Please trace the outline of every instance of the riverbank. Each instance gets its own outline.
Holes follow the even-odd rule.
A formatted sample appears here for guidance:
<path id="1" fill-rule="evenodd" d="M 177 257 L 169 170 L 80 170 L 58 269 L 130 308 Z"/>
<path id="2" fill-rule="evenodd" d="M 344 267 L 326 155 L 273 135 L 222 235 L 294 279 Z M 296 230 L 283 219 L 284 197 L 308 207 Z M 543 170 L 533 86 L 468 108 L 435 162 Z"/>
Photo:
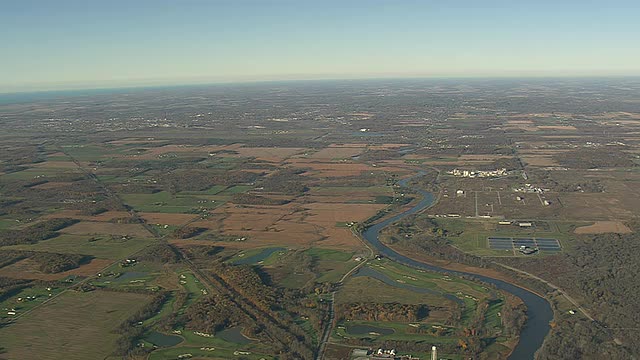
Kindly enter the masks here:
<path id="1" fill-rule="evenodd" d="M 545 295 L 540 293 L 536 290 L 523 285 L 521 282 L 505 273 L 491 268 L 484 268 L 432 257 L 425 254 L 420 254 L 400 246 L 394 245 L 396 246 L 385 244 L 386 246 L 399 253 L 413 260 L 455 272 L 470 273 L 475 275 L 479 275 L 503 281 L 533 293 L 541 297 L 545 297 Z"/>
<path id="2" fill-rule="evenodd" d="M 520 334 L 520 339 L 508 359 L 514 360 L 527 359 L 534 359 L 536 351 L 541 347 L 547 334 L 550 330 L 550 324 L 554 316 L 550 303 L 542 296 L 512 283 L 514 279 L 502 280 L 506 275 L 491 273 L 494 277 L 461 270 L 455 270 L 423 262 L 404 255 L 382 243 L 379 238 L 379 234 L 382 229 L 409 215 L 417 213 L 435 204 L 436 197 L 432 193 L 417 189 L 411 189 L 422 196 L 422 200 L 409 209 L 370 226 L 362 234 L 362 238 L 374 249 L 379 253 L 397 262 L 411 267 L 458 276 L 470 276 L 479 280 L 493 285 L 500 290 L 505 291 L 521 299 L 527 307 L 526 314 L 527 320 Z M 400 185 L 405 186 L 412 177 L 401 180 Z"/>

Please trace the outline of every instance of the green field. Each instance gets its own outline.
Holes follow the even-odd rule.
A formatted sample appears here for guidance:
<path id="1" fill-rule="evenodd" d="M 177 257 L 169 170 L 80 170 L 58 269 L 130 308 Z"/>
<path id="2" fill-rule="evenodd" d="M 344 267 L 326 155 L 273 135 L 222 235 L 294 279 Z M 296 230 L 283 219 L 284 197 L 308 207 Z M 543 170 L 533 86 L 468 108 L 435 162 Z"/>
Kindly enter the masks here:
<path id="1" fill-rule="evenodd" d="M 154 284 L 153 280 L 164 274 L 161 265 L 147 262 L 140 262 L 135 265 L 123 267 L 120 263 L 114 264 L 102 272 L 100 277 L 93 279 L 92 283 L 98 287 L 123 289 L 132 290 L 142 289 L 151 290 L 158 290 L 158 286 Z"/>
<path id="2" fill-rule="evenodd" d="M 540 226 L 529 229 L 524 229 L 511 225 L 498 225 L 496 220 L 454 219 L 434 219 L 438 225 L 450 233 L 447 237 L 451 241 L 454 246 L 463 251 L 482 256 L 524 256 L 516 252 L 504 250 L 494 250 L 489 248 L 487 237 L 530 237 L 553 238 L 557 239 L 564 250 L 570 248 L 574 237 L 570 228 L 573 226 L 585 225 L 589 223 L 575 222 L 543 221 L 539 222 Z M 536 256 L 553 254 L 558 252 L 539 252 Z"/>
<path id="3" fill-rule="evenodd" d="M 4 249 L 27 250 L 90 255 L 100 258 L 111 259 L 120 259 L 125 257 L 130 254 L 134 253 L 145 247 L 154 241 L 153 239 L 136 239 L 138 238 L 124 240 L 120 237 L 113 237 L 106 235 L 94 236 L 63 234 L 54 238 L 42 241 L 32 245 L 17 245 L 4 247 Z"/>
<path id="4" fill-rule="evenodd" d="M 128 152 L 128 149 L 125 147 L 121 147 L 117 148 L 113 146 L 87 145 L 64 145 L 63 148 L 64 152 L 71 156 L 75 159 L 79 161 L 89 161 L 107 158 L 111 157 L 110 155 L 124 154 Z"/>
<path id="5" fill-rule="evenodd" d="M 4 174 L 0 176 L 0 181 L 5 182 L 5 181 L 28 180 L 45 180 L 61 175 L 76 174 L 80 175 L 82 173 L 76 168 L 55 168 L 35 167 L 34 167 L 20 171 Z"/>
<path id="6" fill-rule="evenodd" d="M 489 289 L 477 283 L 459 278 L 412 268 L 387 260 L 373 262 L 368 266 L 393 278 L 399 280 L 408 285 L 436 290 L 446 293 L 458 293 L 458 292 L 478 298 L 484 297 L 489 293 Z"/>
<path id="7" fill-rule="evenodd" d="M 247 192 L 248 191 L 254 188 L 254 186 L 244 185 L 236 185 L 228 188 L 218 194 L 219 195 L 230 195 Z"/>
<path id="8" fill-rule="evenodd" d="M 102 359 L 112 354 L 118 335 L 113 332 L 116 327 L 146 304 L 149 296 L 140 294 L 96 291 L 88 292 L 78 292 L 70 291 L 34 311 L 11 325 L 0 328 L 0 336 L 5 353 L 1 354 L 8 359 L 67 359 L 71 360 Z M 59 341 L 52 341 L 51 338 L 59 338 Z M 66 334 L 62 339 L 59 334 Z"/>
<path id="9" fill-rule="evenodd" d="M 202 196 L 180 195 L 173 195 L 165 191 L 152 194 L 122 194 L 121 197 L 125 203 L 131 206 L 136 210 L 142 212 L 184 213 L 190 213 L 198 210 L 202 208 L 211 209 L 221 205 L 223 202 L 212 199 Z"/>
<path id="10" fill-rule="evenodd" d="M 260 265 L 267 266 L 272 265 L 276 263 L 280 260 L 282 256 L 286 255 L 287 251 L 285 248 L 279 247 L 271 247 L 269 248 L 258 248 L 245 250 L 238 253 L 233 256 L 227 261 L 233 264 L 243 260 L 260 254 L 264 252 L 268 252 L 272 249 L 277 250 L 272 252 L 263 258 L 258 256 L 256 259 L 263 259 L 256 261 L 251 264 L 255 264 L 259 263 Z"/>
<path id="11" fill-rule="evenodd" d="M 7 219 L 0 219 L 0 230 L 3 230 L 8 229 L 18 224 L 15 220 Z"/>
<path id="12" fill-rule="evenodd" d="M 419 293 L 403 288 L 388 285 L 379 280 L 365 276 L 350 277 L 337 294 L 335 300 L 337 304 L 359 302 L 365 299 L 370 302 L 385 303 L 396 302 L 406 304 L 415 304 L 426 303 L 439 306 L 452 306 L 451 302 L 439 295 Z"/>
<path id="13" fill-rule="evenodd" d="M 191 354 L 195 357 L 202 358 L 227 359 L 235 358 L 242 359 L 258 360 L 262 359 L 269 360 L 274 358 L 267 355 L 256 353 L 246 350 L 238 350 L 219 348 L 209 351 L 202 349 L 202 347 L 197 347 L 181 346 L 168 349 L 157 350 L 151 353 L 148 360 L 173 360 L 184 354 Z"/>
<path id="14" fill-rule="evenodd" d="M 28 287 L 21 290 L 0 302 L 0 308 L 2 311 L 0 314 L 0 318 L 11 319 L 22 314 L 43 303 L 64 290 L 60 285 L 37 285 Z M 4 309 L 14 309 L 17 315 L 9 315 L 7 310 Z"/>
<path id="15" fill-rule="evenodd" d="M 318 276 L 316 280 L 318 282 L 335 282 L 339 281 L 341 277 L 356 265 L 355 261 L 350 261 L 354 253 L 317 247 L 305 251 L 306 254 L 312 256 L 317 263 Z"/>
<path id="16" fill-rule="evenodd" d="M 333 341 L 340 342 L 344 339 L 357 339 L 376 342 L 395 340 L 400 341 L 426 341 L 433 344 L 457 344 L 461 336 L 460 331 L 471 324 L 477 315 L 478 305 L 481 301 L 488 300 L 488 307 L 483 311 L 482 324 L 486 338 L 502 335 L 502 325 L 499 313 L 504 302 L 502 296 L 494 297 L 492 290 L 478 283 L 451 276 L 412 268 L 387 260 L 373 260 L 364 267 L 363 273 L 350 278 L 340 289 L 336 295 L 336 304 L 340 306 L 356 303 L 378 303 L 426 304 L 430 310 L 426 318 L 411 323 L 398 321 L 369 321 L 353 319 L 339 322 L 332 335 Z M 371 326 L 373 330 L 361 334 L 349 333 L 348 328 L 355 325 Z M 452 323 L 451 313 L 459 308 L 460 318 Z M 504 353 L 506 348 L 500 344 L 495 344 L 493 351 Z M 436 329 L 447 329 L 442 333 L 437 333 Z M 386 276 L 385 281 L 378 276 Z M 390 329 L 392 333 L 384 333 Z M 374 329 L 384 329 L 379 332 Z"/>

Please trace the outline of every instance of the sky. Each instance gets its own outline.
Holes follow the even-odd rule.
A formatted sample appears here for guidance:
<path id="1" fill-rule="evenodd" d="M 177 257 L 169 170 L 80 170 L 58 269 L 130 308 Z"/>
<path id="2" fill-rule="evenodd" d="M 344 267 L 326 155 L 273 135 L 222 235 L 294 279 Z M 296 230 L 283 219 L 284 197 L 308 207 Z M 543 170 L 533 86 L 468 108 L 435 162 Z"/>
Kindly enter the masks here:
<path id="1" fill-rule="evenodd" d="M 542 0 L 314 0 L 38 0 L 0 0 L 0 92 L 112 87 L 276 80 L 418 77 L 520 77 L 543 76 L 638 76 L 640 70 L 640 1 Z"/>

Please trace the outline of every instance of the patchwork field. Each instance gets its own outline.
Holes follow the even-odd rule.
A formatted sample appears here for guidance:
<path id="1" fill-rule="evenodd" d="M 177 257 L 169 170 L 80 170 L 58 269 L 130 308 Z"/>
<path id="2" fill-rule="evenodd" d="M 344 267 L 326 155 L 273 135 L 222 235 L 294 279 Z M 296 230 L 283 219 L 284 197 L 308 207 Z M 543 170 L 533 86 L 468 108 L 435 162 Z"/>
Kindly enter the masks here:
<path id="1" fill-rule="evenodd" d="M 532 79 L 525 81 L 407 81 L 399 85 L 384 79 L 368 83 L 269 84 L 138 90 L 0 105 L 2 129 L 0 148 L 0 322 L 0 359 L 110 359 L 116 346 L 140 359 L 228 359 L 323 358 L 346 359 L 353 348 L 395 347 L 399 352 L 427 358 L 431 344 L 438 344 L 441 357 L 449 359 L 506 359 L 520 336 L 526 312 L 517 298 L 470 279 L 416 270 L 383 258 L 358 237 L 367 226 L 414 207 L 423 197 L 418 189 L 434 193 L 433 206 L 382 229 L 381 241 L 415 259 L 511 281 L 549 298 L 554 317 L 548 343 L 535 355 L 545 360 L 569 357 L 614 357 L 638 345 L 633 332 L 616 330 L 636 325 L 633 271 L 640 192 L 640 125 L 633 80 L 618 84 L 602 79 L 587 82 Z M 513 277 L 494 264 L 510 266 L 553 283 L 553 292 L 535 277 Z M 147 303 L 154 304 L 133 321 L 131 316 Z M 526 256 L 522 245 L 537 249 Z"/>

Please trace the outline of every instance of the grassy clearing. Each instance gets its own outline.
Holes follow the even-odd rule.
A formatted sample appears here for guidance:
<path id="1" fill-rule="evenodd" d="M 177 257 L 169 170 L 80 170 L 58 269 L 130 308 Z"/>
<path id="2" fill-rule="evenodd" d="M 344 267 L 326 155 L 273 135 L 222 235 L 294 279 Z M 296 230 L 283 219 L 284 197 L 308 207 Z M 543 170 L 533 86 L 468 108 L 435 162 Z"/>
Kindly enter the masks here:
<path id="1" fill-rule="evenodd" d="M 347 261 L 351 259 L 354 253 L 322 248 L 311 248 L 308 251 L 307 249 L 305 253 L 311 256 L 318 260 L 323 261 Z"/>
<path id="2" fill-rule="evenodd" d="M 240 263 L 267 265 L 270 265 L 275 263 L 286 253 L 286 249 L 281 247 L 269 247 L 267 248 L 259 248 L 247 250 L 238 253 L 227 261 L 233 264 Z"/>
<path id="3" fill-rule="evenodd" d="M 67 359 L 71 360 L 102 359 L 110 355 L 115 347 L 118 336 L 112 331 L 124 321 L 145 305 L 150 297 L 141 294 L 95 291 L 83 293 L 70 291 L 14 323 L 0 329 L 0 337 L 6 352 L 1 356 L 11 359 Z"/>
<path id="4" fill-rule="evenodd" d="M 160 310 L 153 316 L 143 321 L 143 326 L 147 327 L 151 326 L 158 321 L 174 312 L 174 307 L 176 299 L 174 294 L 170 292 L 169 296 L 162 306 Z"/>
<path id="5" fill-rule="evenodd" d="M 188 191 L 182 192 L 179 194 L 190 195 L 216 195 L 227 189 L 228 187 L 224 185 L 215 185 L 210 188 L 206 190 L 202 191 Z"/>
<path id="6" fill-rule="evenodd" d="M 178 314 L 182 314 L 188 307 L 199 299 L 206 293 L 206 289 L 198 280 L 193 273 L 189 272 L 183 272 L 179 274 L 180 279 L 179 281 L 180 283 L 188 293 L 188 297 L 184 304 L 180 309 L 176 309 Z"/>
<path id="7" fill-rule="evenodd" d="M 353 252 L 348 252 L 323 248 L 311 248 L 305 253 L 313 257 L 317 265 L 317 271 L 318 277 L 315 281 L 320 282 L 338 282 L 342 276 L 356 265 L 355 261 L 350 261 L 353 256 Z"/>
<path id="8" fill-rule="evenodd" d="M 228 188 L 223 191 L 218 193 L 220 195 L 231 195 L 240 193 L 244 193 L 254 188 L 254 186 L 244 185 L 236 185 Z"/>
<path id="9" fill-rule="evenodd" d="M 544 221 L 538 222 L 540 226 L 529 229 L 524 229 L 511 225 L 498 225 L 496 220 L 440 219 L 436 219 L 437 224 L 452 234 L 460 233 L 460 235 L 448 235 L 453 245 L 463 251 L 482 256 L 522 256 L 510 250 L 498 250 L 490 249 L 487 240 L 488 237 L 530 237 L 553 238 L 557 239 L 563 248 L 569 248 L 574 238 L 571 229 L 579 223 L 567 222 Z M 542 251 L 536 256 L 543 255 L 550 255 L 558 252 L 546 252 Z"/>
<path id="10" fill-rule="evenodd" d="M 161 236 L 164 236 L 169 235 L 173 233 L 178 229 L 181 227 L 177 226 L 164 224 L 150 224 L 149 226 L 154 229 L 155 232 Z"/>
<path id="11" fill-rule="evenodd" d="M 123 267 L 119 264 L 115 264 L 102 272 L 100 277 L 92 281 L 93 284 L 99 287 L 127 289 L 128 290 L 140 289 L 157 290 L 158 288 L 152 281 L 163 274 L 159 266 L 155 264 L 147 263 L 139 263 L 133 266 Z"/>
<path id="12" fill-rule="evenodd" d="M 433 294 L 422 294 L 409 290 L 388 285 L 379 280 L 364 276 L 357 276 L 349 279 L 336 295 L 336 303 L 340 304 L 345 303 L 351 303 L 363 301 L 364 298 L 367 301 L 379 303 L 389 303 L 394 302 L 410 304 L 419 304 L 423 303 L 435 306 L 451 306 L 450 302 L 441 296 Z"/>
<path id="13" fill-rule="evenodd" d="M 216 348 L 212 351 L 205 350 L 200 347 L 175 347 L 175 348 L 156 350 L 149 356 L 148 360 L 175 360 L 179 355 L 190 354 L 194 357 L 201 358 L 226 359 L 230 359 L 232 358 L 256 360 L 263 359 L 273 359 L 273 357 L 267 355 L 240 350 L 232 350 L 220 348 Z"/>
<path id="14" fill-rule="evenodd" d="M 185 213 L 190 213 L 202 208 L 212 209 L 222 204 L 222 202 L 209 199 L 206 197 L 202 197 L 187 195 L 173 195 L 165 191 L 152 194 L 120 194 L 123 201 L 137 210 L 141 212 Z"/>
<path id="15" fill-rule="evenodd" d="M 67 145 L 63 147 L 65 152 L 74 158 L 79 161 L 88 161 L 106 158 L 110 158 L 114 155 L 128 152 L 126 148 L 117 149 L 113 146 L 85 145 Z"/>
<path id="16" fill-rule="evenodd" d="M 421 270 L 415 269 L 386 260 L 374 262 L 369 266 L 378 271 L 383 273 L 393 279 L 397 279 L 408 285 L 424 288 L 451 294 L 462 293 L 460 296 L 469 295 L 475 298 L 481 298 L 489 295 L 489 289 L 481 285 L 474 282 L 455 277 L 451 277 L 441 274 L 428 272 Z"/>
<path id="17" fill-rule="evenodd" d="M 0 219 L 0 230 L 4 230 L 9 229 L 17 224 L 18 224 L 15 220 L 9 219 Z"/>
<path id="18" fill-rule="evenodd" d="M 390 187 L 386 186 L 378 186 L 360 187 L 346 186 L 342 187 L 330 186 L 325 187 L 313 187 L 310 189 L 310 193 L 318 195 L 351 195 L 354 191 L 366 193 L 367 196 L 386 195 L 391 194 Z"/>
<path id="19" fill-rule="evenodd" d="M 385 303 L 398 302 L 402 303 L 427 304 L 433 311 L 425 318 L 420 321 L 412 323 L 397 321 L 373 321 L 355 320 L 339 322 L 332 335 L 332 342 L 352 344 L 358 339 L 368 346 L 394 340 L 399 341 L 426 342 L 435 346 L 457 344 L 462 336 L 460 330 L 464 327 L 468 327 L 477 316 L 478 304 L 485 299 L 493 299 L 488 301 L 488 307 L 484 312 L 483 327 L 487 339 L 496 341 L 488 346 L 484 352 L 491 358 L 501 358 L 509 351 L 502 343 L 508 340 L 503 337 L 502 322 L 499 315 L 505 300 L 499 295 L 494 299 L 494 292 L 480 284 L 460 278 L 412 268 L 384 259 L 369 262 L 364 268 L 366 276 L 357 276 L 349 279 L 340 289 L 336 296 L 337 304 L 364 302 Z M 362 334 L 349 333 L 349 328 L 354 325 L 369 326 Z M 462 312 L 460 320 L 450 323 L 452 313 L 459 305 Z M 440 354 L 449 359 L 463 359 L 462 355 Z M 415 356 L 424 356 L 424 354 L 411 353 Z M 382 273 L 386 278 L 379 277 Z"/>
<path id="20" fill-rule="evenodd" d="M 13 310 L 16 314 L 16 316 L 28 311 L 50 299 L 50 297 L 54 296 L 64 290 L 64 287 L 50 285 L 52 286 L 34 286 L 23 289 L 0 303 L 0 308 L 3 312 L 0 312 L 0 318 L 11 319 L 15 317 L 14 315 L 9 315 L 8 312 Z"/>
<path id="21" fill-rule="evenodd" d="M 120 237 L 113 238 L 105 235 L 97 236 L 63 234 L 57 237 L 36 243 L 32 245 L 17 245 L 5 247 L 3 249 L 29 250 L 62 253 L 68 253 L 90 255 L 100 258 L 109 259 L 120 259 L 138 251 L 153 242 L 153 239 L 140 239 L 136 238 L 132 239 L 124 240 Z"/>
<path id="22" fill-rule="evenodd" d="M 4 174 L 0 176 L 0 180 L 5 181 L 28 180 L 32 179 L 47 180 L 47 178 L 54 177 L 61 175 L 66 175 L 72 173 L 82 174 L 79 170 L 75 169 L 66 169 L 62 168 L 58 169 L 54 168 L 30 168 L 25 170 Z"/>
<path id="23" fill-rule="evenodd" d="M 103 183 L 115 184 L 119 184 L 126 183 L 127 181 L 133 179 L 126 176 L 116 175 L 97 175 L 98 180 Z"/>
<path id="24" fill-rule="evenodd" d="M 274 252 L 262 261 L 261 265 L 266 266 L 270 266 L 280 261 L 288 252 L 286 249 L 282 249 L 282 250 Z"/>

